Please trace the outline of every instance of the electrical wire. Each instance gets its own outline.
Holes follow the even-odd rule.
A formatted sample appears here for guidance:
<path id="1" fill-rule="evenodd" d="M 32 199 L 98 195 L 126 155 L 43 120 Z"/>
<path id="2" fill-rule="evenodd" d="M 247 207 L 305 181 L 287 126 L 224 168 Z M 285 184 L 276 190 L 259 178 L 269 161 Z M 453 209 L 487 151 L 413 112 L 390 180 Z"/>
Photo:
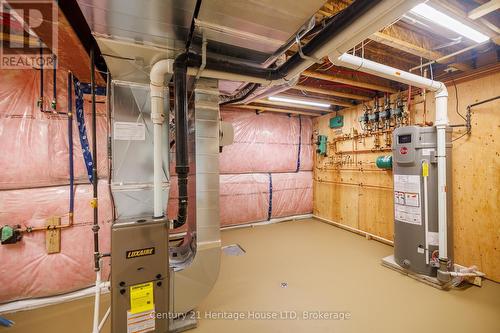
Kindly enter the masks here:
<path id="1" fill-rule="evenodd" d="M 462 134 L 462 135 L 454 139 L 453 138 L 451 142 L 454 142 L 462 138 L 466 135 L 470 133 L 471 132 L 467 131 L 466 132 Z"/>
<path id="2" fill-rule="evenodd" d="M 465 117 L 459 112 L 459 106 L 458 91 L 457 86 L 455 80 L 452 80 L 452 82 L 454 86 L 455 93 L 456 107 L 456 113 L 465 121 L 467 121 Z"/>

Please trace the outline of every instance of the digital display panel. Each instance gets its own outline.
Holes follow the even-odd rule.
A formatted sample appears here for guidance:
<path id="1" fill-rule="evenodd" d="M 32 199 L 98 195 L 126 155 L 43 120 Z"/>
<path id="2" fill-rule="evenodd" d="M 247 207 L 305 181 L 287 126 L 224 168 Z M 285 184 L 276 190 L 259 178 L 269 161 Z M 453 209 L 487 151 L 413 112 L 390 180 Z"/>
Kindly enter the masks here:
<path id="1" fill-rule="evenodd" d="M 408 135 L 399 135 L 398 138 L 398 144 L 412 143 L 411 142 L 411 134 L 406 134 Z"/>

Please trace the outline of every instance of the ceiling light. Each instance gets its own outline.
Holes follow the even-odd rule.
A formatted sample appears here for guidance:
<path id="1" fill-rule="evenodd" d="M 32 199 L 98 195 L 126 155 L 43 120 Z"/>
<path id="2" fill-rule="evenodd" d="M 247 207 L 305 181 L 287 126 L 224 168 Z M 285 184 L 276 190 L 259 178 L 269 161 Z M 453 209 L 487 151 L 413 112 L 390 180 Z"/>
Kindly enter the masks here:
<path id="1" fill-rule="evenodd" d="M 478 43 L 481 43 L 489 40 L 489 37 L 474 29 L 447 15 L 431 7 L 426 4 L 422 3 L 413 8 L 411 12 L 416 14 L 429 20 L 437 24 L 457 33 Z"/>
<path id="2" fill-rule="evenodd" d="M 330 108 L 332 104 L 318 102 L 303 100 L 289 98 L 276 96 L 271 96 L 267 98 L 271 101 L 275 101 L 289 103 L 303 105 L 314 106 L 324 108 Z"/>

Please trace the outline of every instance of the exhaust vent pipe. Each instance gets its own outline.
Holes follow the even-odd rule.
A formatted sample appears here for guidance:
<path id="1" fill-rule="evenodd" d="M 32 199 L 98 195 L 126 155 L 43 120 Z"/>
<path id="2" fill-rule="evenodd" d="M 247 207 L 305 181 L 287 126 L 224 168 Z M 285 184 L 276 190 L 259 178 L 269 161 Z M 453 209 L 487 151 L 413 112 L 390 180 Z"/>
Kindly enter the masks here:
<path id="1" fill-rule="evenodd" d="M 188 148 L 188 120 L 187 81 L 187 54 L 181 54 L 176 59 L 174 63 L 174 86 L 175 90 L 174 103 L 176 129 L 175 133 L 176 137 L 176 172 L 178 176 L 179 202 L 178 214 L 177 218 L 174 222 L 174 228 L 178 228 L 185 224 L 187 219 L 188 199 L 188 191 L 187 191 L 189 167 Z"/>

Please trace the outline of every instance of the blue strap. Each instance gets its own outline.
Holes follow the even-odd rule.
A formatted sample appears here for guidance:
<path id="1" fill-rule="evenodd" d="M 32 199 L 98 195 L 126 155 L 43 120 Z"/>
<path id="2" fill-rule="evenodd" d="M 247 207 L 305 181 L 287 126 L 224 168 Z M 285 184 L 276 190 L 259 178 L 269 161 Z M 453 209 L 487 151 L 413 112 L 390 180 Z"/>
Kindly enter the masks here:
<path id="1" fill-rule="evenodd" d="M 84 94 L 91 94 L 91 84 L 89 83 L 82 83 L 81 81 L 80 85 L 80 89 L 83 93 Z M 106 87 L 96 86 L 95 90 L 95 94 L 97 95 L 104 96 L 106 95 Z"/>
<path id="2" fill-rule="evenodd" d="M 87 171 L 89 181 L 93 184 L 93 175 L 92 171 L 93 167 L 93 161 L 92 156 L 89 145 L 86 128 L 84 116 L 84 110 L 83 91 L 81 87 L 81 84 L 78 79 L 74 77 L 75 103 L 76 115 L 78 128 L 81 147 L 84 160 Z"/>
<path id="3" fill-rule="evenodd" d="M 1 317 L 0 318 L 0 326 L 7 327 L 12 327 L 14 324 L 14 322 L 5 318 Z"/>
<path id="4" fill-rule="evenodd" d="M 272 216 L 272 194 L 273 190 L 272 181 L 272 174 L 270 173 L 268 173 L 269 177 L 269 197 L 268 220 L 270 220 Z"/>
<path id="5" fill-rule="evenodd" d="M 300 158 L 301 154 L 301 144 L 302 138 L 301 140 L 302 134 L 302 126 L 301 115 L 298 116 L 299 120 L 299 135 L 298 150 L 297 163 L 295 172 L 299 172 L 300 168 L 300 164 L 301 162 Z"/>

